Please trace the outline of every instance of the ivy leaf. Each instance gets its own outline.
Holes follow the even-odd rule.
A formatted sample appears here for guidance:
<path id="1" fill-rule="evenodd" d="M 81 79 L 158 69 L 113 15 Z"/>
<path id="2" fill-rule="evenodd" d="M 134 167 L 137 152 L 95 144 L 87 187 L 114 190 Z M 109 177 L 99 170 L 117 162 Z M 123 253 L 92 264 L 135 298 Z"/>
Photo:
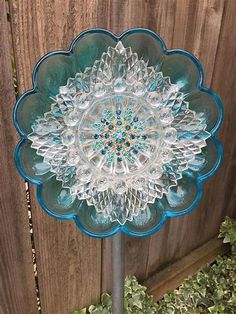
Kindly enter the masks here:
<path id="1" fill-rule="evenodd" d="M 135 306 L 139 308 L 140 309 L 144 308 L 143 307 L 141 300 L 137 298 L 133 299 L 133 306 Z"/>
<path id="2" fill-rule="evenodd" d="M 179 288 L 165 295 L 158 303 L 153 302 L 153 298 L 146 293 L 146 288 L 139 284 L 137 280 L 134 276 L 128 276 L 125 281 L 125 288 L 124 313 L 127 314 L 207 314 L 232 314 L 236 313 L 236 259 L 234 254 L 236 254 L 236 223 L 227 217 L 221 228 L 221 237 L 223 237 L 225 242 L 230 242 L 232 249 L 232 256 L 219 256 L 213 264 L 208 265 L 195 275 L 189 278 L 185 279 Z M 88 310 L 90 314 L 111 314 L 112 300 L 111 296 L 106 293 L 102 295 L 102 304 L 95 305 L 91 305 Z M 73 314 L 86 314 L 86 308 L 73 312 Z"/>
<path id="3" fill-rule="evenodd" d="M 101 300 L 102 298 L 102 305 L 107 307 L 111 307 L 112 303 L 112 298 L 109 294 L 105 293 L 103 294 Z"/>

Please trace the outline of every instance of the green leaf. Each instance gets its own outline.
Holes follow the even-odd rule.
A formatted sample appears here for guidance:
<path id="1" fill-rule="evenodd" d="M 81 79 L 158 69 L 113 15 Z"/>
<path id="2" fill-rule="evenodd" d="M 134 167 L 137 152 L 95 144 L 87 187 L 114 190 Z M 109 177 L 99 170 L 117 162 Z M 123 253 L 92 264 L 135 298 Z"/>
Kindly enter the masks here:
<path id="1" fill-rule="evenodd" d="M 232 219 L 226 218 L 221 228 L 220 237 L 224 237 L 224 242 L 230 242 L 232 249 L 232 256 L 219 256 L 212 265 L 208 265 L 195 275 L 184 280 L 180 287 L 169 293 L 164 295 L 163 299 L 158 302 L 158 304 L 153 301 L 153 297 L 149 296 L 146 292 L 146 288 L 139 284 L 137 280 L 134 276 L 127 276 L 125 282 L 125 289 L 124 312 L 126 314 L 216 314 L 232 314 L 236 313 L 236 229 L 236 223 Z M 104 293 L 101 298 L 102 304 L 92 305 L 88 308 L 89 313 L 96 314 L 111 314 L 112 300 L 111 295 Z M 73 314 L 86 314 L 86 308 L 73 312 Z"/>
<path id="2" fill-rule="evenodd" d="M 102 305 L 105 306 L 110 307 L 112 304 L 112 299 L 110 295 L 106 293 L 103 294 L 101 300 L 102 298 Z"/>

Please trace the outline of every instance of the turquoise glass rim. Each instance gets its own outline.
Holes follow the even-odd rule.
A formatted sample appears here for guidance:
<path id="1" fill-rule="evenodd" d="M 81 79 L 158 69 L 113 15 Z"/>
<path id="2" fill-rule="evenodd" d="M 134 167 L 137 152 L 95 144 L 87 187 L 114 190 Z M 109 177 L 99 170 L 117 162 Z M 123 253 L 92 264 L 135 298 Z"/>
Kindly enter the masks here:
<path id="1" fill-rule="evenodd" d="M 118 36 L 107 30 L 94 28 L 80 33 L 73 41 L 68 51 L 52 51 L 43 56 L 36 64 L 32 76 L 32 89 L 31 89 L 20 96 L 15 105 L 13 112 L 13 118 L 14 124 L 21 138 L 15 149 L 14 157 L 17 169 L 22 177 L 29 182 L 37 186 L 37 195 L 39 203 L 44 210 L 51 216 L 58 219 L 69 220 L 73 219 L 78 227 L 85 233 L 90 236 L 101 238 L 112 236 L 118 231 L 122 231 L 130 236 L 141 237 L 149 236 L 158 231 L 166 221 L 167 217 L 176 217 L 184 215 L 188 213 L 197 206 L 201 198 L 203 190 L 203 181 L 214 174 L 220 165 L 223 155 L 223 150 L 221 144 L 216 137 L 216 134 L 221 125 L 223 118 L 223 107 L 220 99 L 216 93 L 211 89 L 204 86 L 204 72 L 202 66 L 197 58 L 189 52 L 179 49 L 168 50 L 164 42 L 159 35 L 147 29 L 140 28 L 131 29 Z M 156 226 L 145 232 L 140 231 L 136 232 L 125 225 L 124 226 L 118 225 L 110 231 L 101 233 L 97 233 L 87 229 L 80 221 L 78 215 L 74 213 L 66 214 L 62 215 L 54 212 L 45 205 L 42 196 L 43 183 L 39 180 L 28 176 L 21 166 L 20 159 L 20 155 L 23 145 L 27 140 L 27 134 L 21 128 L 18 119 L 17 113 L 24 99 L 28 96 L 38 92 L 38 87 L 37 83 L 38 77 L 38 71 L 41 64 L 48 58 L 55 55 L 62 55 L 69 56 L 73 54 L 76 46 L 81 39 L 90 34 L 104 34 L 109 36 L 116 42 L 123 40 L 130 35 L 137 33 L 147 34 L 158 41 L 163 51 L 163 55 L 182 55 L 192 61 L 195 65 L 199 73 L 199 78 L 197 86 L 198 90 L 208 94 L 213 98 L 217 108 L 218 114 L 218 118 L 213 128 L 210 130 L 211 138 L 215 145 L 217 150 L 217 160 L 213 168 L 203 175 L 195 178 L 196 182 L 197 192 L 196 198 L 189 207 L 179 212 L 174 212 L 170 210 L 165 210 L 160 221 Z"/>

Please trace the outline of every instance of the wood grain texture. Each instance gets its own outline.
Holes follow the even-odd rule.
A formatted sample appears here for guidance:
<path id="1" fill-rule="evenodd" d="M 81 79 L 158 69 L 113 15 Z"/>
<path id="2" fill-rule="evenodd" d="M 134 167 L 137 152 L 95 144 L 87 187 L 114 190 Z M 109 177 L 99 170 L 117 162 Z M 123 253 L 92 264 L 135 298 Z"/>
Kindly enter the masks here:
<path id="1" fill-rule="evenodd" d="M 12 109 L 15 102 L 15 95 L 12 75 L 10 50 L 11 40 L 11 34 L 8 27 L 6 6 L 4 0 L 0 0 L 0 80 L 0 314 L 37 313 L 36 293 L 33 269 L 30 235 L 28 221 L 27 208 L 24 181 L 22 181 L 16 172 L 13 157 L 14 146 L 17 139 L 16 133 L 12 123 Z"/>
<path id="2" fill-rule="evenodd" d="M 75 309 L 95 303 L 99 300 L 100 296 L 101 262 L 101 240 L 89 238 L 78 230 L 73 222 L 63 221 L 58 221 L 46 215 L 39 206 L 33 190 L 31 196 L 31 205 L 33 212 L 33 224 L 35 235 L 35 242 L 40 294 L 42 313 L 66 313 L 72 313 Z"/>
<path id="3" fill-rule="evenodd" d="M 111 12 L 110 27 L 115 33 L 122 33 L 125 29 L 135 27 L 146 27 L 160 34 L 164 40 L 168 48 L 179 48 L 187 50 L 197 56 L 205 69 L 206 77 L 205 83 L 208 87 L 211 82 L 213 73 L 224 6 L 224 1 L 218 0 L 202 1 L 188 0 L 168 1 L 113 1 Z M 214 188 L 214 181 L 218 179 L 214 178 L 205 184 L 204 196 L 200 206 L 187 216 L 169 220 L 163 229 L 155 235 L 147 239 L 127 239 L 126 272 L 131 274 L 135 273 L 141 281 L 147 278 L 159 268 L 161 269 L 166 265 L 179 259 L 211 238 L 218 232 L 219 223 L 225 213 L 223 207 L 219 208 L 217 212 L 214 210 L 215 218 L 212 222 L 212 212 L 208 216 L 208 220 L 205 220 L 206 213 L 216 206 L 216 202 L 212 201 L 212 198 L 216 192 Z M 110 290 L 109 265 L 109 260 L 110 248 L 109 239 L 104 243 L 103 284 L 103 291 Z M 208 232 L 208 225 L 212 225 L 211 232 Z M 137 12 L 142 12 L 141 16 Z M 218 178 L 222 174 L 218 173 Z"/>
<path id="4" fill-rule="evenodd" d="M 214 188 L 214 183 L 221 175 L 220 170 L 215 177 L 207 181 L 204 185 L 204 193 L 200 205 L 192 212 L 186 216 L 179 218 L 171 219 L 162 231 L 151 237 L 146 277 L 150 276 L 158 267 L 161 268 L 168 264 L 178 260 L 214 236 L 218 232 L 219 224 L 224 214 L 224 210 L 222 207 L 215 210 L 217 203 L 212 198 L 216 192 Z M 197 56 L 205 68 L 206 78 L 205 85 L 209 86 L 212 79 L 220 29 L 224 8 L 224 1 L 197 1 L 181 0 L 175 2 L 174 16 L 170 21 L 174 21 L 173 28 L 173 34 L 170 45 L 171 48 L 179 48 L 187 50 Z M 214 209 L 214 219 L 211 217 Z M 208 229 L 211 224 L 211 231 Z M 162 34 L 160 29 L 160 36 Z"/>
<path id="5" fill-rule="evenodd" d="M 205 0 L 197 1 L 182 0 L 176 1 L 175 20 L 175 25 L 173 33 L 171 48 L 181 48 L 194 54 L 201 62 L 205 71 L 205 85 L 209 87 L 212 80 L 213 71 L 217 49 L 224 6 L 224 1 L 220 0 Z"/>
<path id="6" fill-rule="evenodd" d="M 34 189 L 30 187 L 31 197 L 32 217 L 35 234 L 35 242 L 40 294 L 42 311 L 43 314 L 50 314 L 54 313 L 63 314 L 71 313 L 74 309 L 97 302 L 100 298 L 101 272 L 101 240 L 92 239 L 79 232 L 74 223 L 55 220 L 44 213 L 38 204 Z M 60 49 L 68 49 L 69 45 L 75 36 L 82 30 L 96 26 L 98 5 L 97 1 L 28 1 L 11 1 L 10 6 L 13 34 L 19 89 L 21 93 L 31 87 L 31 74 L 35 63 L 42 55 L 51 50 Z M 107 19 L 100 16 L 101 23 L 105 23 Z"/>
<path id="7" fill-rule="evenodd" d="M 136 274 L 142 282 L 158 270 L 180 259 L 216 235 L 221 221 L 225 215 L 235 215 L 236 196 L 235 183 L 235 156 L 236 144 L 235 137 L 236 131 L 234 103 L 236 86 L 235 79 L 235 57 L 236 43 L 234 39 L 236 26 L 236 0 L 78 0 L 34 0 L 10 0 L 11 21 L 19 87 L 21 92 L 31 87 L 31 72 L 36 61 L 46 52 L 56 49 L 67 49 L 74 36 L 85 29 L 97 27 L 107 28 L 118 34 L 131 27 L 146 27 L 160 34 L 169 48 L 181 48 L 195 54 L 200 60 L 206 71 L 206 86 L 212 85 L 224 101 L 226 114 L 223 128 L 219 133 L 225 149 L 225 156 L 223 165 L 214 178 L 204 184 L 204 194 L 200 206 L 187 216 L 169 220 L 163 229 L 151 238 L 141 239 L 126 238 L 126 273 Z M 31 194 L 38 266 L 40 291 L 43 313 L 68 313 L 76 307 L 86 305 L 98 299 L 101 286 L 103 290 L 110 290 L 110 240 L 101 241 L 89 239 L 81 234 L 72 223 L 56 221 L 44 214 L 39 207 L 32 187 Z"/>
<path id="8" fill-rule="evenodd" d="M 154 274 L 147 279 L 147 280 L 142 284 L 148 288 L 148 293 L 153 295 L 155 301 L 159 300 L 167 293 L 172 291 L 181 285 L 184 279 L 197 273 L 208 264 L 214 262 L 217 256 L 225 254 L 230 250 L 229 246 L 222 243 L 222 240 L 215 238 L 212 239 L 182 258 L 176 262 L 171 264 L 160 271 Z"/>
<path id="9" fill-rule="evenodd" d="M 235 175 L 236 165 L 236 113 L 235 109 L 236 89 L 236 62 L 235 58 L 236 54 L 236 44 L 234 31 L 236 28 L 236 21 L 235 17 L 236 11 L 236 1 L 232 0 L 225 2 L 224 16 L 222 22 L 221 31 L 219 39 L 218 48 L 214 70 L 212 83 L 212 87 L 218 92 L 224 104 L 224 109 L 225 113 L 224 120 L 219 136 L 224 148 L 224 158 L 221 171 L 218 182 L 217 180 L 213 183 L 215 195 L 212 195 L 212 202 L 213 198 L 218 210 L 220 208 L 232 217 L 236 217 L 236 179 Z"/>

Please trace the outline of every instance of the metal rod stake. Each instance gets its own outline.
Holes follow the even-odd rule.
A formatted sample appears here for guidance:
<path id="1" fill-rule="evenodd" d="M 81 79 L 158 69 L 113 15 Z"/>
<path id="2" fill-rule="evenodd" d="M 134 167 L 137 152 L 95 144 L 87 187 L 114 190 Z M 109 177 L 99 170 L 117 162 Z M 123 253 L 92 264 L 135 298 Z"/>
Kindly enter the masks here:
<path id="1" fill-rule="evenodd" d="M 112 238 L 112 314 L 123 314 L 124 312 L 124 291 L 125 265 L 125 260 L 124 237 L 122 233 L 123 232 L 119 232 L 114 236 Z"/>

